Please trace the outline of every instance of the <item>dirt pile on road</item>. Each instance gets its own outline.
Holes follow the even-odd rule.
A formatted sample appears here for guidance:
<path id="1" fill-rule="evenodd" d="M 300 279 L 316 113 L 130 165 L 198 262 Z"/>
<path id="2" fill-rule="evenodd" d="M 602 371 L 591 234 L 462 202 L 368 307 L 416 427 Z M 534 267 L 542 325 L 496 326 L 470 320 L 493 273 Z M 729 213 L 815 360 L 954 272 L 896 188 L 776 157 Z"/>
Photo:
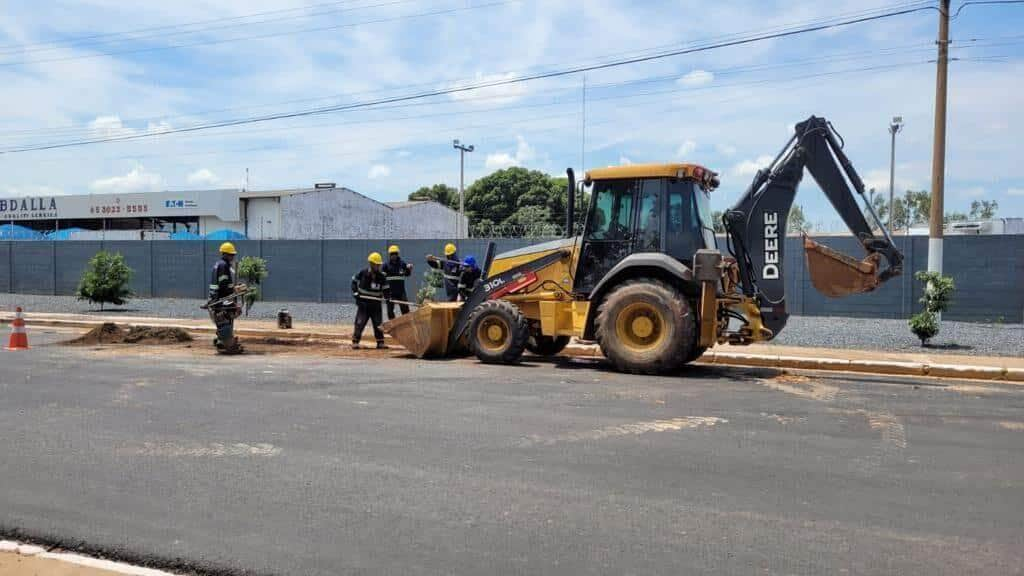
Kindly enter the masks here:
<path id="1" fill-rule="evenodd" d="M 173 327 L 157 327 L 129 326 L 125 329 L 113 323 L 104 323 L 83 335 L 68 342 L 71 345 L 126 344 L 141 344 L 145 345 L 174 344 L 188 342 L 193 340 L 190 334 L 181 328 Z"/>

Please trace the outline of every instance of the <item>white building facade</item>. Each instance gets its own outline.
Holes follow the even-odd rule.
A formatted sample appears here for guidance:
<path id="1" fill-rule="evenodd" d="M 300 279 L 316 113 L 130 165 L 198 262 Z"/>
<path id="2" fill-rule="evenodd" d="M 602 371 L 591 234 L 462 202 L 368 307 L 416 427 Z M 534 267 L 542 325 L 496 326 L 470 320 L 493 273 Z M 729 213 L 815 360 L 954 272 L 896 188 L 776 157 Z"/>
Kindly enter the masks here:
<path id="1" fill-rule="evenodd" d="M 231 189 L 172 192 L 0 198 L 0 225 L 12 224 L 42 233 L 73 231 L 66 239 L 159 239 L 185 235 L 203 236 L 228 229 L 252 239 L 349 239 L 382 238 L 394 239 L 457 238 L 459 230 L 467 230 L 468 226 L 459 227 L 460 216 L 456 211 L 435 202 L 410 202 L 382 203 L 344 187 L 319 187 L 284 190 L 250 191 Z"/>

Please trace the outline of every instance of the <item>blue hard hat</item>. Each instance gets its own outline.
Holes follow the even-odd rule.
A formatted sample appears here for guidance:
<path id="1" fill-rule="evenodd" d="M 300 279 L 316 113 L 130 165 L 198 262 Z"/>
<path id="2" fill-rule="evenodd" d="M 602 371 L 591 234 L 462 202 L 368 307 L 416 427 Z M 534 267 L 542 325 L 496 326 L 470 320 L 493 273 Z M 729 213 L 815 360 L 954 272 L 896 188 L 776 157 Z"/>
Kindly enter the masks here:
<path id="1" fill-rule="evenodd" d="M 470 255 L 465 258 L 464 263 L 468 266 L 472 268 L 476 268 L 477 264 L 474 256 Z"/>

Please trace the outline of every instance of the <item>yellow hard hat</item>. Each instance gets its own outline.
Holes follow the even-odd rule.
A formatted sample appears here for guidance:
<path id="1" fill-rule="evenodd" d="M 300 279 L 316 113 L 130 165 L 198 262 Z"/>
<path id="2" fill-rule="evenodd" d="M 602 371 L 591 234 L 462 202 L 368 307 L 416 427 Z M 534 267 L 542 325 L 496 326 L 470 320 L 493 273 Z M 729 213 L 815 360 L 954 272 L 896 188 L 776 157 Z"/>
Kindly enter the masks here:
<path id="1" fill-rule="evenodd" d="M 451 243 L 447 243 L 444 248 L 444 252 L 446 256 L 450 256 L 456 253 L 457 249 L 455 244 Z"/>
<path id="2" fill-rule="evenodd" d="M 368 259 L 368 263 L 380 265 L 384 262 L 383 261 L 381 254 L 377 252 L 369 253 Z"/>
<path id="3" fill-rule="evenodd" d="M 397 254 L 400 252 L 399 247 L 398 245 L 391 245 L 388 250 L 388 254 Z"/>
<path id="4" fill-rule="evenodd" d="M 236 255 L 237 251 L 233 243 L 229 242 L 225 242 L 219 247 L 219 252 L 223 254 L 227 254 Z"/>

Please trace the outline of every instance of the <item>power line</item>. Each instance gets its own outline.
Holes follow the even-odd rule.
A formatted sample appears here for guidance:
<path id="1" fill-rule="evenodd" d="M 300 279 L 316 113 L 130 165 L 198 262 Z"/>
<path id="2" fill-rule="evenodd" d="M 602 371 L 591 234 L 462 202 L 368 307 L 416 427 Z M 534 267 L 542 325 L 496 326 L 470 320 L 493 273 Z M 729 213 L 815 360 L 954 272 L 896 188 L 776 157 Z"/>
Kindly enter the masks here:
<path id="1" fill-rule="evenodd" d="M 952 17 L 953 20 L 958 17 L 963 9 L 972 5 L 989 5 L 1012 4 L 1019 4 L 1024 3 L 1024 0 L 969 0 L 960 5 L 955 13 Z"/>
<path id="2" fill-rule="evenodd" d="M 832 63 L 859 60 L 876 57 L 919 52 L 930 52 L 931 48 L 924 44 L 909 44 L 872 50 L 848 51 L 807 58 L 785 60 L 768 63 L 722 68 L 713 68 L 706 70 L 717 77 L 754 72 L 802 67 L 819 63 Z M 30 136 L 37 134 L 42 137 L 74 136 L 76 134 L 87 134 L 96 130 L 87 126 L 61 129 L 33 131 L 8 131 L 4 134 L 0 134 L 0 139 L 15 139 L 26 135 Z M 679 80 L 680 74 L 672 74 L 597 84 L 588 84 L 588 90 L 600 90 Z M 387 106 L 374 107 L 371 111 L 379 111 L 422 106 L 459 105 L 464 103 L 503 99 L 505 96 L 480 96 L 457 100 L 404 103 Z M 531 97 L 547 94 L 573 92 L 575 87 L 568 86 L 552 89 L 532 92 Z M 292 129 L 287 126 L 283 127 L 255 130 L 259 132 Z M 123 130 L 132 130 L 125 127 L 126 121 L 122 121 Z M 717 86 L 731 86 L 718 82 Z M 27 146 L 29 141 L 21 145 Z M 16 141 L 11 145 L 17 145 Z"/>
<path id="3" fill-rule="evenodd" d="M 97 58 L 107 56 L 144 53 L 191 47 L 223 44 L 249 40 L 262 39 L 291 35 L 321 32 L 355 27 L 364 25 L 400 21 L 410 19 L 444 15 L 476 10 L 521 2 L 523 0 L 504 0 L 488 3 L 419 13 L 350 23 L 299 29 L 295 30 L 275 32 L 228 38 L 212 39 L 166 46 L 155 46 L 117 51 L 101 52 L 90 54 L 31 60 L 25 60 L 0 63 L 0 67 L 58 62 Z"/>
<path id="4" fill-rule="evenodd" d="M 884 8 L 869 9 L 832 16 L 745 32 L 734 33 L 701 39 L 684 44 L 674 43 L 641 49 L 605 54 L 588 60 L 594 63 L 601 63 L 630 55 L 658 53 L 671 48 L 704 46 L 709 42 L 747 37 L 751 34 L 764 34 L 792 30 L 805 26 L 835 22 L 843 17 L 865 16 L 879 13 Z M 210 110 L 175 116 L 164 116 L 134 119 L 121 119 L 122 123 L 132 122 L 161 121 L 182 117 L 199 116 L 221 112 L 270 107 L 276 105 L 323 100 L 352 96 L 388 92 L 399 88 L 372 90 L 321 97 L 294 99 L 280 102 L 240 107 L 234 107 Z M 9 134 L 24 133 L 80 133 L 90 130 L 79 127 L 66 127 L 53 129 L 8 131 Z M 447 79 L 434 82 L 406 85 L 405 88 L 413 88 L 438 85 L 445 86 L 470 82 L 464 79 Z M 930 2 L 920 0 L 913 2 L 888 6 L 887 8 L 903 8 L 920 7 Z M 506 71 L 501 75 L 516 75 L 532 71 L 543 71 L 548 69 L 545 65 L 516 71 Z"/>
<path id="5" fill-rule="evenodd" d="M 181 35 L 207 33 L 212 31 L 221 30 L 301 19 L 311 18 L 352 11 L 383 7 L 413 2 L 418 0 L 395 0 L 384 3 L 335 9 L 247 22 L 237 21 L 273 14 L 312 10 L 333 6 L 351 4 L 356 0 L 340 0 L 312 6 L 262 12 L 184 24 L 159 26 L 127 32 L 100 34 L 63 40 L 0 47 L 0 55 L 9 54 L 24 54 L 57 50 L 76 47 L 89 46 L 162 38 Z M 218 26 L 193 29 L 186 29 L 191 27 L 232 21 L 237 23 Z M 167 32 L 144 34 L 160 30 L 171 30 Z"/>
<path id="6" fill-rule="evenodd" d="M 385 104 L 417 100 L 436 96 L 461 93 L 486 88 L 512 85 L 525 82 L 558 77 L 658 60 L 671 57 L 786 37 L 904 15 L 934 8 L 930 7 L 917 7 L 845 20 L 840 22 L 810 26 L 799 29 L 722 42 L 705 46 L 674 50 L 652 55 L 641 56 L 593 65 L 576 67 L 515 78 L 504 79 L 419 93 L 348 104 L 210 123 L 205 125 L 180 128 L 160 132 L 159 135 L 206 130 L 217 128 L 307 116 L 371 107 Z M 100 138 L 10 149 L 0 152 L 6 154 L 68 147 L 115 141 L 133 140 L 150 137 L 156 134 L 135 134 L 108 138 Z"/>

